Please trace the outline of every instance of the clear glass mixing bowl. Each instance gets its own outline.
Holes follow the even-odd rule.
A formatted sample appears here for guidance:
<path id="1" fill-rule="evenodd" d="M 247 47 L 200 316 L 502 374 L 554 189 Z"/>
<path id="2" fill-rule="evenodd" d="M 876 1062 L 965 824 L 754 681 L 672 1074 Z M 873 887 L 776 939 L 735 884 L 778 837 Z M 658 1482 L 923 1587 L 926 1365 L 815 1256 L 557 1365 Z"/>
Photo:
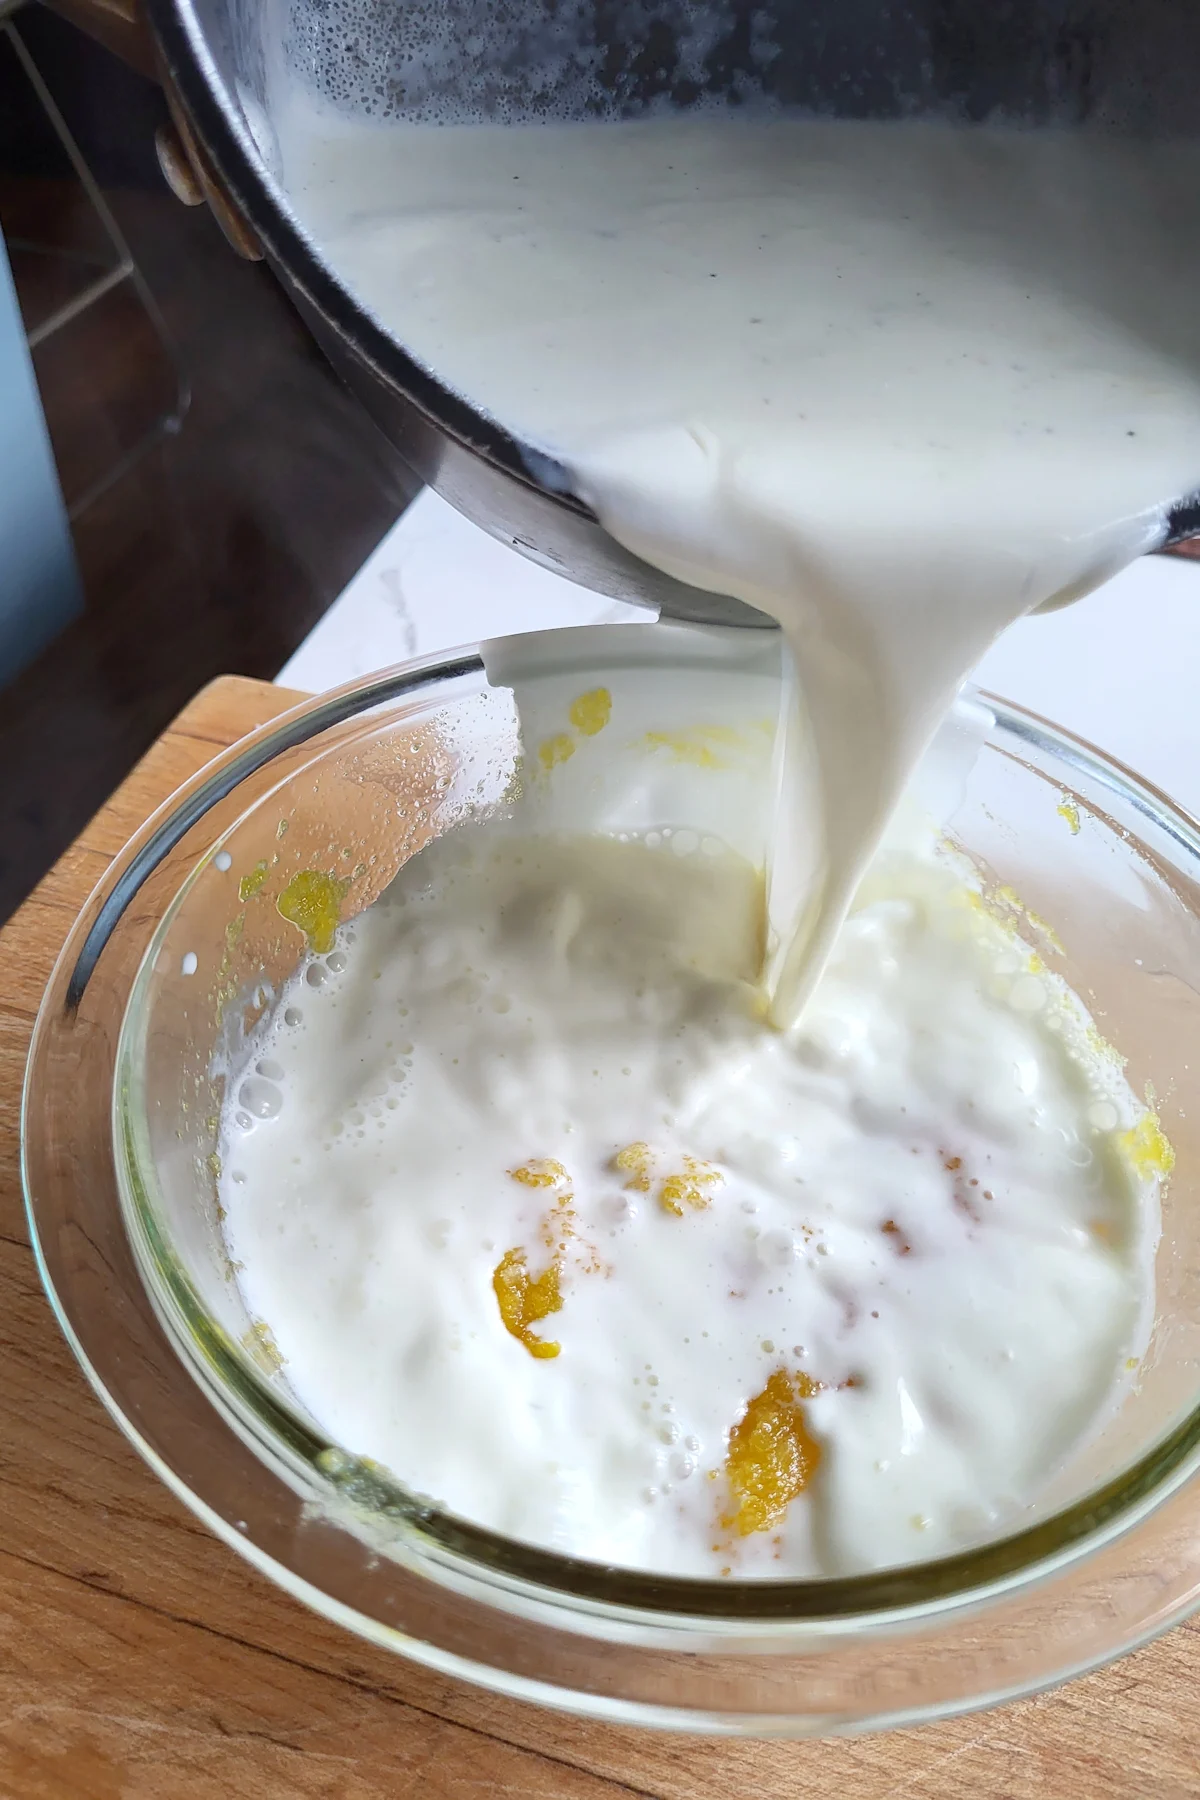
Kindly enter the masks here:
<path id="1" fill-rule="evenodd" d="M 441 1512 L 335 1443 L 299 1407 L 242 1302 L 222 1243 L 214 1179 L 216 1096 L 209 1069 L 215 1043 L 254 1015 L 307 948 L 275 903 L 295 875 L 313 870 L 338 881 L 343 918 L 367 904 L 420 845 L 498 801 L 511 775 L 516 735 L 511 694 L 488 684 L 481 655 L 472 650 L 395 669 L 301 706 L 227 751 L 163 807 L 114 862 L 75 925 L 46 992 L 31 1048 L 23 1115 L 23 1173 L 39 1267 L 61 1324 L 95 1389 L 136 1447 L 204 1522 L 295 1596 L 375 1642 L 480 1684 L 606 1718 L 711 1731 L 801 1735 L 913 1722 L 1023 1694 L 1108 1660 L 1180 1620 L 1200 1599 L 1200 1126 L 1189 1103 L 1193 1061 L 1200 1065 L 1200 830 L 1164 797 L 1086 746 L 1000 701 L 949 824 L 995 890 L 1020 896 L 1019 924 L 1092 1009 L 1140 1092 L 1149 1083 L 1178 1160 L 1165 1197 L 1154 1336 L 1137 1384 L 1108 1430 L 1062 1468 L 1025 1530 L 949 1558 L 851 1578 L 800 1582 L 657 1579 L 534 1550 Z M 612 638 L 634 662 L 658 631 L 638 625 Z"/>

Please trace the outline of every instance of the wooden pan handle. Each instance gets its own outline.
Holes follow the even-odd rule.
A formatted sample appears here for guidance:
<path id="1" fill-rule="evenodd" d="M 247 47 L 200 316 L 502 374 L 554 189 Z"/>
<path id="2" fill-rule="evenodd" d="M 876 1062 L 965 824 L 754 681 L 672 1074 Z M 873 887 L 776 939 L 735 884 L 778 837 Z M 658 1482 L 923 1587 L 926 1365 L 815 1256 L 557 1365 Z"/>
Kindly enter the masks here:
<path id="1" fill-rule="evenodd" d="M 258 240 L 226 192 L 205 151 L 196 136 L 160 62 L 152 36 L 142 16 L 137 0 L 46 0 L 53 10 L 133 67 L 163 87 L 171 117 L 156 133 L 156 149 L 161 169 L 170 188 L 185 205 L 207 203 L 230 246 L 245 260 L 261 260 L 263 253 Z"/>

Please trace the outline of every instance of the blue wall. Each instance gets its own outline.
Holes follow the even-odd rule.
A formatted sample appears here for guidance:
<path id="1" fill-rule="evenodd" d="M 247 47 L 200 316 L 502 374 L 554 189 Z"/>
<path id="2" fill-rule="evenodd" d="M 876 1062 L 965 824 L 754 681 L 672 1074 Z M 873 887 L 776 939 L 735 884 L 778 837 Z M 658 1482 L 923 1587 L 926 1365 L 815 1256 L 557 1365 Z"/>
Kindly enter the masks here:
<path id="1" fill-rule="evenodd" d="M 0 687 L 10 681 L 82 610 L 82 594 L 60 490 L 5 249 L 0 238 Z"/>

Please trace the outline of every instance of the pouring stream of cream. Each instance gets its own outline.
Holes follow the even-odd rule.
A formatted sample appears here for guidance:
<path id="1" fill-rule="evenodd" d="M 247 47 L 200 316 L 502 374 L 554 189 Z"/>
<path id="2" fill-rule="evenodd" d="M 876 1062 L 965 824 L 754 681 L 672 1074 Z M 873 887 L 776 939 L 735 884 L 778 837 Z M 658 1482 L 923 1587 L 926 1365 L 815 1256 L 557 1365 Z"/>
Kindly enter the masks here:
<path id="1" fill-rule="evenodd" d="M 1028 611 L 1074 598 L 1161 539 L 1165 510 L 1200 482 L 1200 233 L 1189 226 L 1200 192 L 1200 152 L 1083 132 L 701 116 L 573 125 L 354 125 L 295 109 L 282 139 L 285 176 L 307 226 L 366 306 L 438 377 L 567 467 L 611 534 L 646 560 L 704 589 L 737 596 L 780 620 L 799 676 L 783 770 L 786 812 L 771 883 L 775 1021 L 794 1024 L 904 784 L 961 682 L 999 631 Z"/>

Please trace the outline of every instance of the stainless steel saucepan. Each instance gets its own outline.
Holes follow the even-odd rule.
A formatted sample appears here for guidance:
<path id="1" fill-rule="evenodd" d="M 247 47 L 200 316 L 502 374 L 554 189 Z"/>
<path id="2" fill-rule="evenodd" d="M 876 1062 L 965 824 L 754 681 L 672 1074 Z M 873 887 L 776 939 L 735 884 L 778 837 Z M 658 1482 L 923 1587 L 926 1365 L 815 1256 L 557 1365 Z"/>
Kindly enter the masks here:
<path id="1" fill-rule="evenodd" d="M 856 118 L 939 114 L 979 121 L 995 116 L 1160 134 L 1200 133 L 1200 7 L 1195 0 L 763 0 L 339 0 L 56 0 L 62 10 L 154 61 L 171 103 L 176 133 L 159 141 L 164 171 L 182 198 L 207 200 L 242 254 L 265 256 L 339 372 L 418 475 L 486 531 L 549 568 L 609 596 L 661 605 L 676 616 L 762 623 L 762 614 L 671 580 L 616 545 L 572 489 L 569 472 L 534 453 L 439 382 L 361 309 L 321 246 L 306 237 L 280 173 L 271 118 L 290 81 L 343 110 L 395 117 L 420 116 L 447 99 L 459 115 L 509 116 L 557 99 L 585 67 L 593 105 L 629 118 L 651 106 L 740 105 L 747 95 Z M 1200 533 L 1200 498 L 1172 513 L 1170 540 Z"/>

